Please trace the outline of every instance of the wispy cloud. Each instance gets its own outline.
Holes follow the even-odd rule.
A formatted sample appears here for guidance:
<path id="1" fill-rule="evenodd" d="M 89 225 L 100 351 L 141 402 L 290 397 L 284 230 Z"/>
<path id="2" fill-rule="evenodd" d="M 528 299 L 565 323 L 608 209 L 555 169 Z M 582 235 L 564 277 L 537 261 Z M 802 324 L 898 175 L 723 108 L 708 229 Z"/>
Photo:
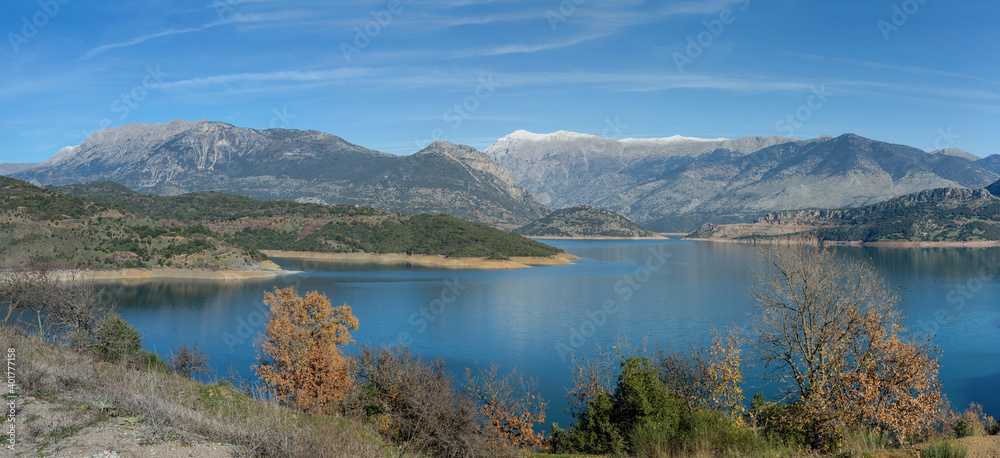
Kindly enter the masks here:
<path id="1" fill-rule="evenodd" d="M 820 83 L 813 79 L 791 78 L 772 75 L 746 76 L 729 76 L 648 72 L 524 72 L 450 71 L 429 67 L 346 67 L 322 70 L 227 74 L 193 78 L 163 83 L 156 87 L 215 96 L 282 90 L 304 90 L 326 85 L 348 86 L 380 92 L 431 88 L 449 90 L 474 85 L 480 75 L 489 74 L 496 87 L 519 89 L 538 92 L 551 92 L 553 87 L 566 88 L 592 86 L 606 93 L 653 92 L 677 90 L 702 90 L 747 93 L 808 93 Z M 935 97 L 944 103 L 966 103 L 970 101 L 1000 101 L 1000 93 L 972 88 L 940 87 L 918 84 L 847 79 L 826 78 L 822 83 L 839 94 L 914 98 Z"/>
<path id="2" fill-rule="evenodd" d="M 247 83 L 300 82 L 320 82 L 327 81 L 331 82 L 346 79 L 357 79 L 372 76 L 378 73 L 375 69 L 364 67 L 348 67 L 329 70 L 305 71 L 286 71 L 255 73 L 244 73 L 228 74 L 194 78 L 156 84 L 155 87 L 163 89 L 196 88 L 214 86 L 222 86 Z"/>
<path id="3" fill-rule="evenodd" d="M 460 50 L 452 54 L 451 58 L 464 58 L 493 56 L 511 54 L 523 54 L 554 50 L 569 47 L 582 43 L 595 40 L 609 36 L 611 33 L 599 33 L 589 35 L 532 44 L 511 44 Z"/>
<path id="4" fill-rule="evenodd" d="M 899 72 L 914 74 L 932 75 L 971 80 L 1000 86 L 1000 81 L 990 79 L 978 76 L 961 73 L 919 67 L 913 66 L 901 65 L 839 57 L 830 57 L 814 54 L 791 52 L 785 52 L 785 54 L 808 60 L 820 62 L 830 62 L 846 64 L 859 67 L 882 70 L 891 70 Z"/>
<path id="5" fill-rule="evenodd" d="M 248 23 L 256 23 L 294 19 L 308 17 L 307 12 L 297 11 L 283 11 L 279 12 L 246 14 L 236 12 L 231 18 L 207 23 L 196 27 L 180 28 L 172 28 L 157 32 L 136 37 L 129 40 L 107 44 L 95 47 L 87 51 L 80 59 L 87 60 L 112 50 L 138 45 L 151 40 L 168 36 L 200 32 L 212 28 L 231 24 Z"/>
<path id="6" fill-rule="evenodd" d="M 168 29 L 160 32 L 144 35 L 125 41 L 102 45 L 91 49 L 80 58 L 84 60 L 90 59 L 104 53 L 115 49 L 133 46 L 158 38 L 173 35 L 197 32 L 213 27 L 224 25 L 233 21 L 219 21 L 196 27 L 177 29 Z"/>

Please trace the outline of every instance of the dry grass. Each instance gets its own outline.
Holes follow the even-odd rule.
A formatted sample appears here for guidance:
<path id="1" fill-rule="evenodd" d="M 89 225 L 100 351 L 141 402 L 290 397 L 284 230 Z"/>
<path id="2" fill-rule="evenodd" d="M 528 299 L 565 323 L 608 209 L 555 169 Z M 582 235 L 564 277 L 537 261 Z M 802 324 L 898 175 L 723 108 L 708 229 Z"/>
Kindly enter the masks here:
<path id="1" fill-rule="evenodd" d="M 48 395 L 79 404 L 99 405 L 120 415 L 140 418 L 143 426 L 145 440 L 154 443 L 189 434 L 195 434 L 210 440 L 238 445 L 239 456 L 288 457 L 351 456 L 394 456 L 399 454 L 392 445 L 384 442 L 379 435 L 361 424 L 338 417 L 312 416 L 292 411 L 268 402 L 251 398 L 226 385 L 207 385 L 168 373 L 133 369 L 101 362 L 63 347 L 57 347 L 36 337 L 23 335 L 19 329 L 0 327 L 0 347 L 16 349 L 19 366 L 17 376 L 23 395 Z"/>

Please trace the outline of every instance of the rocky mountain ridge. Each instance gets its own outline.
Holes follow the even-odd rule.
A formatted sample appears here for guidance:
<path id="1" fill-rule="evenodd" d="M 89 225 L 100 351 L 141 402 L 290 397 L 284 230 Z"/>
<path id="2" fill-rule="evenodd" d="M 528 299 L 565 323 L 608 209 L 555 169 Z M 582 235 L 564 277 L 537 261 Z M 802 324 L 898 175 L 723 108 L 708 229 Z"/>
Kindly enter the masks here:
<path id="1" fill-rule="evenodd" d="M 547 209 L 513 181 L 503 169 L 484 154 L 472 148 L 440 141 L 411 156 L 396 156 L 355 145 L 329 133 L 280 129 L 256 130 L 203 120 L 195 122 L 179 120 L 163 124 L 131 124 L 94 133 L 80 145 L 63 149 L 51 159 L 31 169 L 15 173 L 15 177 L 46 186 L 109 180 L 142 192 L 171 195 L 208 190 L 223 191 L 266 200 L 285 200 L 370 206 L 408 213 L 446 213 L 465 219 L 501 227 L 513 228 L 544 215 Z"/>
<path id="2" fill-rule="evenodd" d="M 541 202 L 557 207 L 590 204 L 618 212 L 647 227 L 662 232 L 678 231 L 661 223 L 680 215 L 748 215 L 765 212 L 806 208 L 836 208 L 861 206 L 922 190 L 946 187 L 983 187 L 997 180 L 1000 176 L 951 150 L 933 154 L 911 147 L 880 142 L 850 134 L 801 141 L 782 137 L 749 137 L 733 140 L 674 137 L 644 140 L 620 140 L 563 132 L 545 135 L 514 132 L 483 151 L 507 169 L 516 182 L 535 194 Z"/>

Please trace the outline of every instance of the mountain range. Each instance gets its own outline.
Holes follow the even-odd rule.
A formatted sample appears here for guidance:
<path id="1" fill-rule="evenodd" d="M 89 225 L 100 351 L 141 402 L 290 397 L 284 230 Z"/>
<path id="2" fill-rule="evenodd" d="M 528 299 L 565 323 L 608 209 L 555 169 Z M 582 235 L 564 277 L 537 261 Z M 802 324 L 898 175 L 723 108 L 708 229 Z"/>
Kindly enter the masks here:
<path id="1" fill-rule="evenodd" d="M 446 213 L 471 221 L 512 228 L 543 216 L 549 211 L 529 193 L 512 181 L 505 171 L 487 156 L 473 148 L 439 141 L 412 155 L 398 156 L 361 147 L 328 133 L 280 129 L 254 130 L 218 122 L 177 120 L 164 124 L 131 124 L 94 133 L 80 145 L 64 148 L 50 159 L 30 169 L 14 173 L 14 177 L 42 185 L 60 185 L 110 180 L 137 191 L 168 195 L 211 190 L 233 193 L 260 199 L 370 206 L 411 214 L 426 213 Z"/>
<path id="2" fill-rule="evenodd" d="M 357 146 L 329 133 L 281 129 L 253 130 L 218 122 L 177 120 L 164 124 L 132 124 L 96 132 L 79 145 L 62 149 L 47 161 L 36 164 L 2 164 L 0 171 L 42 186 L 112 180 L 137 191 L 168 195 L 215 190 L 261 199 L 371 206 L 409 214 L 443 213 L 509 230 L 540 218 L 552 209 L 591 205 L 613 211 L 657 232 L 688 232 L 706 223 L 746 222 L 772 211 L 864 206 L 922 190 L 953 187 L 982 188 L 1000 179 L 1000 155 L 980 159 L 962 150 L 949 148 L 928 153 L 912 147 L 881 142 L 851 134 L 802 140 L 780 137 L 757 137 L 704 139 L 678 136 L 655 139 L 613 139 L 564 131 L 540 135 L 521 130 L 503 137 L 483 151 L 439 140 L 413 155 L 398 156 Z"/>
<path id="3" fill-rule="evenodd" d="M 980 188 L 997 181 L 1000 176 L 970 159 L 976 157 L 956 149 L 929 153 L 908 146 L 885 143 L 850 134 L 834 138 L 826 136 L 804 141 L 780 137 L 748 137 L 737 139 L 701 139 L 677 136 L 659 139 L 611 139 L 569 132 L 540 135 L 518 130 L 498 141 L 483 151 L 505 168 L 516 182 L 535 194 L 541 202 L 556 208 L 588 204 L 618 212 L 647 227 L 662 232 L 693 230 L 708 218 L 723 215 L 754 215 L 771 211 L 810 208 L 833 208 L 861 206 L 926 189 L 950 187 Z M 687 227 L 669 227 L 681 217 Z"/>

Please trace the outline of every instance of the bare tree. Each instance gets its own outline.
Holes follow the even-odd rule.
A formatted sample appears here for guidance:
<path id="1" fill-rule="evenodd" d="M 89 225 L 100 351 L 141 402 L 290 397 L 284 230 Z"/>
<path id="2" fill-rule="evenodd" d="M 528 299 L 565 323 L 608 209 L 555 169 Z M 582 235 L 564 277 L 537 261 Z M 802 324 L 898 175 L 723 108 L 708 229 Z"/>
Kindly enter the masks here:
<path id="1" fill-rule="evenodd" d="M 97 336 L 97 323 L 106 316 L 114 312 L 114 305 L 102 300 L 103 291 L 91 283 L 82 281 L 73 274 L 73 277 L 49 288 L 43 295 L 46 304 L 47 312 L 45 317 L 46 327 L 52 339 L 66 343 L 75 348 L 83 348 L 93 343 Z"/>
<path id="2" fill-rule="evenodd" d="M 2 322 L 3 327 L 18 324 L 29 330 L 33 328 L 41 336 L 79 348 L 90 344 L 96 336 L 96 324 L 103 317 L 112 311 L 112 306 L 101 300 L 102 292 L 91 283 L 82 281 L 75 271 L 57 272 L 43 265 L 36 265 L 29 268 L 0 270 L 0 302 L 4 303 L 7 309 Z M 35 313 L 33 319 L 27 318 L 31 313 Z"/>
<path id="3" fill-rule="evenodd" d="M 760 308 L 754 326 L 756 333 L 755 349 L 775 380 L 783 381 L 789 397 L 805 406 L 819 418 L 873 427 L 905 436 L 919 427 L 921 420 L 940 406 L 940 384 L 937 379 L 938 358 L 929 341 L 905 339 L 897 305 L 901 299 L 897 292 L 887 287 L 871 264 L 840 257 L 830 250 L 799 244 L 768 246 L 760 252 L 771 272 L 758 273 L 758 284 L 751 293 Z"/>
<path id="4" fill-rule="evenodd" d="M 195 345 L 188 346 L 182 345 L 175 350 L 171 350 L 168 363 L 172 370 L 179 375 L 190 378 L 195 374 L 200 374 L 210 376 L 214 373 L 208 363 L 208 359 L 200 349 Z"/>
<path id="5" fill-rule="evenodd" d="M 805 245 L 774 245 L 759 251 L 772 272 L 757 273 L 757 285 L 750 292 L 760 308 L 755 323 L 757 338 L 755 348 L 766 366 L 772 369 L 777 379 L 788 382 L 789 394 L 805 400 L 828 384 L 832 376 L 848 365 L 853 344 L 862 330 L 867 313 L 885 326 L 899 319 L 896 305 L 900 299 L 897 293 L 888 289 L 870 264 L 839 258 L 831 251 Z"/>
<path id="6" fill-rule="evenodd" d="M 3 327 L 12 324 L 11 320 L 19 321 L 22 314 L 32 309 L 39 300 L 42 288 L 37 287 L 41 277 L 37 272 L 31 269 L 5 269 L 0 271 L 0 298 L 6 307 L 6 311 L 2 323 Z"/>

